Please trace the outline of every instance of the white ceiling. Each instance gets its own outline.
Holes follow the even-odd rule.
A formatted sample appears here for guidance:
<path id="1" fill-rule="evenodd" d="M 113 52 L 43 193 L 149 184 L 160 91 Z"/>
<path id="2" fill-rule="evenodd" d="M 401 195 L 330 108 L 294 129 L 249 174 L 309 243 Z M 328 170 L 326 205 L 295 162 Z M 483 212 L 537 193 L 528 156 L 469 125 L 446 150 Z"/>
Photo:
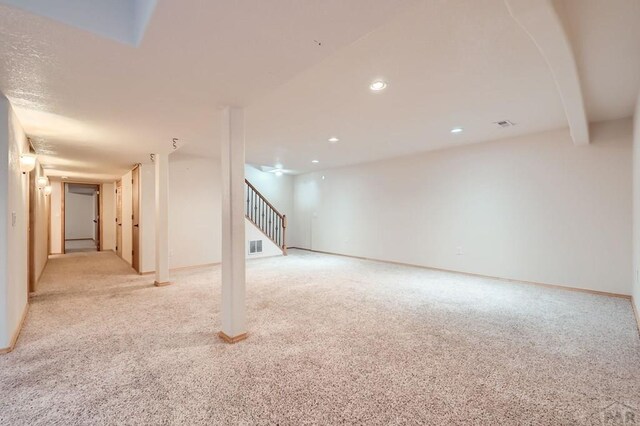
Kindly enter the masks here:
<path id="1" fill-rule="evenodd" d="M 555 0 L 555 5 L 564 21 L 567 32 L 571 41 L 579 70 L 589 119 L 594 122 L 626 117 L 633 114 L 640 85 L 640 0 Z"/>
<path id="2" fill-rule="evenodd" d="M 147 161 L 150 152 L 169 150 L 173 136 L 178 138 L 181 151 L 217 156 L 219 107 L 226 104 L 247 106 L 247 161 L 262 165 L 281 164 L 296 172 L 351 164 L 566 126 L 566 119 L 554 81 L 539 50 L 510 16 L 502 0 L 349 0 L 281 0 L 259 1 L 165 0 L 159 2 L 140 45 L 135 47 L 11 7 L 0 5 L 0 90 L 8 97 L 51 174 L 107 181 L 122 174 L 134 163 Z M 629 0 L 565 0 L 557 2 L 574 48 L 590 120 L 594 121 L 631 116 L 640 83 L 640 2 Z M 371 93 L 367 87 L 374 78 L 384 78 L 390 84 L 383 93 Z M 505 118 L 518 124 L 510 129 L 500 129 L 492 123 Z M 453 135 L 448 132 L 453 126 L 464 126 L 463 134 Z M 331 146 L 325 140 L 334 135 L 342 140 Z"/>
<path id="3" fill-rule="evenodd" d="M 87 30 L 123 43 L 127 43 L 136 47 L 140 42 L 157 3 L 157 0 L 0 0 L 1 3 L 16 7 L 80 28 Z"/>

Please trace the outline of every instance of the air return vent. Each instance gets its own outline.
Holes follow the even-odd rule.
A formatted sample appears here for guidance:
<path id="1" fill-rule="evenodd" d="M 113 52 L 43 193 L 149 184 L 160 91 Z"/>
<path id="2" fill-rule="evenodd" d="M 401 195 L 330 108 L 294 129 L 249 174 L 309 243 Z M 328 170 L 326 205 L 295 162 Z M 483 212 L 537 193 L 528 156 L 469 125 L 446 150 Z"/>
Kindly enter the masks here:
<path id="1" fill-rule="evenodd" d="M 249 242 L 249 254 L 255 254 L 262 253 L 262 240 L 255 240 Z"/>
<path id="2" fill-rule="evenodd" d="M 499 121 L 493 123 L 496 124 L 500 127 L 503 128 L 505 128 L 515 126 L 515 123 L 512 122 L 508 120 L 503 120 Z"/>

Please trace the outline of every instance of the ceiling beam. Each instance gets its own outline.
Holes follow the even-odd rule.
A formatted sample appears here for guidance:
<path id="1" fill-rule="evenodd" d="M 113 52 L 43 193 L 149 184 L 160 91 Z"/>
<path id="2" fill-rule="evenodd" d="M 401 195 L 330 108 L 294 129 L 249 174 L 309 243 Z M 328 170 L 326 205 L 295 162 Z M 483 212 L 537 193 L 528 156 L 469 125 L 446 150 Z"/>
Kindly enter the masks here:
<path id="1" fill-rule="evenodd" d="M 551 0 L 504 0 L 509 11 L 514 20 L 518 23 L 534 42 L 549 66 L 559 92 L 567 118 L 573 143 L 577 145 L 584 145 L 589 143 L 589 129 L 581 87 L 575 59 L 570 43 L 564 28 Z"/>

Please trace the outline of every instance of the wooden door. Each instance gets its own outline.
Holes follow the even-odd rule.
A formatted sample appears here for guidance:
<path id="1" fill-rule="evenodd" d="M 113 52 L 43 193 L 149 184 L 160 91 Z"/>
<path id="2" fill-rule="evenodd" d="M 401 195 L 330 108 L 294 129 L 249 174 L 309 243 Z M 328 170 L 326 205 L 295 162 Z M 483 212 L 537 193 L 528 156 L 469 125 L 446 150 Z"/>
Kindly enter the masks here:
<path id="1" fill-rule="evenodd" d="M 132 170 L 132 247 L 132 267 L 138 272 L 140 272 L 139 240 L 139 220 L 140 214 L 139 210 L 140 192 L 140 167 L 138 166 Z"/>
<path id="2" fill-rule="evenodd" d="M 94 227 L 96 247 L 96 250 L 99 251 L 101 250 L 101 226 L 100 222 L 101 212 L 101 199 L 100 201 L 101 194 L 100 187 L 101 186 L 97 185 L 95 195 L 95 206 Z"/>
<path id="3" fill-rule="evenodd" d="M 29 293 L 34 292 L 36 283 L 35 258 L 35 228 L 36 220 L 35 216 L 36 212 L 36 185 L 35 180 L 36 171 L 34 170 L 29 173 L 29 206 L 28 247 L 28 289 Z"/>
<path id="4" fill-rule="evenodd" d="M 66 210 L 65 206 L 66 202 L 67 183 L 63 183 L 61 189 L 61 253 L 64 254 L 66 253 L 66 219 L 65 215 Z"/>
<path id="5" fill-rule="evenodd" d="M 117 180 L 116 187 L 116 252 L 122 259 L 122 182 Z"/>

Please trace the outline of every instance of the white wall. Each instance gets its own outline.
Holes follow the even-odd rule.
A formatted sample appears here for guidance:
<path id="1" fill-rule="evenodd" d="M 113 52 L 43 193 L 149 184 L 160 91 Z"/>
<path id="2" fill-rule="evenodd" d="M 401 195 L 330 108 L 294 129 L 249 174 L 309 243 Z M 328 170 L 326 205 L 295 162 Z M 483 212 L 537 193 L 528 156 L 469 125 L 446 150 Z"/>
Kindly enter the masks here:
<path id="1" fill-rule="evenodd" d="M 28 283 L 27 267 L 28 257 L 27 249 L 28 237 L 28 175 L 23 175 L 20 171 L 19 160 L 21 153 L 28 152 L 28 145 L 26 137 L 7 99 L 0 95 L 0 350 L 10 347 L 12 339 L 17 333 L 27 305 Z"/>
<path id="2" fill-rule="evenodd" d="M 169 157 L 169 268 L 176 268 L 217 263 L 221 261 L 221 172 L 219 160 L 176 152 Z M 141 171 L 141 272 L 151 272 L 155 270 L 155 215 L 154 211 L 155 189 L 154 168 L 153 164 L 144 164 Z M 289 176 L 278 177 L 271 173 L 265 173 L 247 165 L 245 172 L 247 179 L 282 213 L 289 216 L 293 210 L 293 178 Z M 247 240 L 260 238 L 264 240 L 264 251 L 262 255 L 246 256 L 253 259 L 283 253 L 257 229 L 249 223 L 246 233 Z"/>
<path id="3" fill-rule="evenodd" d="M 61 181 L 53 180 L 50 179 L 50 183 L 52 187 L 52 192 L 50 196 L 51 201 L 50 202 L 50 227 L 51 231 L 50 246 L 50 254 L 59 254 L 63 253 L 62 222 L 61 205 L 63 185 Z"/>
<path id="4" fill-rule="evenodd" d="M 201 265 L 221 262 L 221 174 L 219 160 L 179 153 L 169 155 L 169 268 L 176 268 Z M 153 163 L 142 165 L 141 179 L 141 272 L 150 272 L 155 270 L 155 203 L 155 180 Z"/>
<path id="5" fill-rule="evenodd" d="M 201 157 L 196 157 L 176 152 L 169 157 L 169 247 L 170 253 L 169 266 L 172 268 L 221 262 L 221 171 L 219 161 Z"/>
<path id="6" fill-rule="evenodd" d="M 294 204 L 293 197 L 294 181 L 294 177 L 287 175 L 277 176 L 273 173 L 264 172 L 250 165 L 245 165 L 245 177 L 280 213 L 286 215 L 288 220 L 289 225 L 286 235 L 286 246 L 293 246 L 290 242 L 295 240 L 294 231 L 292 224 Z"/>
<path id="7" fill-rule="evenodd" d="M 245 235 L 247 243 L 245 249 L 247 259 L 253 259 L 274 256 L 282 256 L 283 254 L 282 250 L 249 220 L 245 218 Z M 250 254 L 250 249 L 249 242 L 260 240 L 262 241 L 262 252 L 258 253 Z"/>
<path id="8" fill-rule="evenodd" d="M 633 297 L 636 309 L 636 313 L 640 316 L 640 94 L 639 94 L 635 112 L 634 123 L 633 150 L 633 237 L 634 242 L 633 255 L 633 273 L 634 277 L 633 282 Z"/>
<path id="9" fill-rule="evenodd" d="M 142 164 L 140 167 L 140 221 L 139 225 L 140 245 L 140 270 L 142 273 L 155 271 L 155 169 L 153 164 Z"/>
<path id="10" fill-rule="evenodd" d="M 101 250 L 111 250 L 115 251 L 116 243 L 116 224 L 115 220 L 116 216 L 115 185 L 115 183 L 103 183 L 101 187 L 102 216 L 101 219 L 102 233 Z"/>
<path id="11" fill-rule="evenodd" d="M 574 147 L 567 129 L 456 148 L 380 162 L 297 176 L 295 180 L 294 245 L 305 248 L 519 280 L 562 285 L 625 294 L 631 293 L 631 121 L 627 119 L 592 126 L 592 144 L 585 147 Z"/>
<path id="12" fill-rule="evenodd" d="M 95 223 L 92 221 L 96 218 L 95 209 L 95 199 L 94 195 L 88 194 L 80 194 L 69 191 L 68 185 L 66 185 L 65 194 L 65 240 L 84 239 L 95 239 Z"/>
<path id="13" fill-rule="evenodd" d="M 130 171 L 122 177 L 122 224 L 121 228 L 122 236 L 122 257 L 127 263 L 132 264 L 132 230 L 133 226 L 132 217 L 132 172 Z"/>

